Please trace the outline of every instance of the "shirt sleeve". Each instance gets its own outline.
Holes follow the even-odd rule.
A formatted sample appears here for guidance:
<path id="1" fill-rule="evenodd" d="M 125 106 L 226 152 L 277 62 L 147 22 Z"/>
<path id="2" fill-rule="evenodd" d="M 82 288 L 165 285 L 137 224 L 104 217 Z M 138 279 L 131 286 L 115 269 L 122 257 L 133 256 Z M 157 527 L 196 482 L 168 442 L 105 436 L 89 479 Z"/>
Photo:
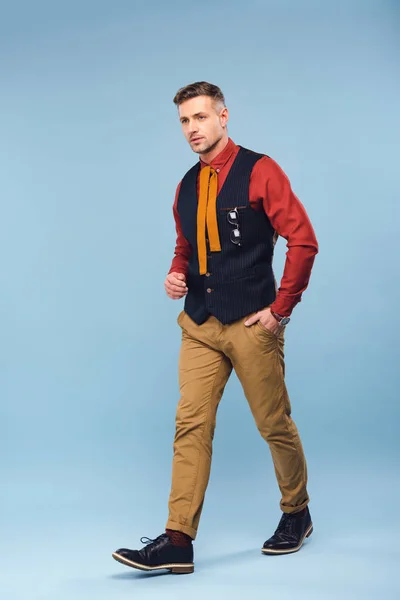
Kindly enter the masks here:
<path id="1" fill-rule="evenodd" d="M 274 160 L 268 157 L 264 157 L 256 163 L 251 177 L 250 188 L 250 200 L 262 201 L 263 207 L 273 227 L 278 234 L 287 240 L 287 251 L 283 275 L 278 289 L 276 298 L 270 309 L 283 316 L 289 316 L 298 302 L 300 302 L 303 293 L 308 285 L 315 257 L 318 252 L 318 244 L 313 227 L 304 207 L 292 190 L 288 177 Z"/>
<path id="2" fill-rule="evenodd" d="M 177 235 L 174 256 L 170 269 L 168 273 L 169 274 L 173 272 L 181 273 L 187 276 L 189 258 L 190 258 L 192 252 L 192 248 L 190 244 L 183 235 L 180 218 L 178 211 L 177 206 L 181 183 L 179 183 L 176 191 L 174 204 L 173 205 L 173 214 L 175 222 L 176 234 Z"/>

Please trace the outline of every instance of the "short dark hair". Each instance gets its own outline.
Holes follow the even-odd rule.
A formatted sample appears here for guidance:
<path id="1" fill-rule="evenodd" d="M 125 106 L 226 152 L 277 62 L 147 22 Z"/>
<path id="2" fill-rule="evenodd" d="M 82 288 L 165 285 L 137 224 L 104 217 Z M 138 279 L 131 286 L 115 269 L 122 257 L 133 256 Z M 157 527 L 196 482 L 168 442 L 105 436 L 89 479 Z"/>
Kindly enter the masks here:
<path id="1" fill-rule="evenodd" d="M 173 102 L 178 106 L 185 101 L 190 99 L 196 97 L 204 95 L 212 98 L 216 101 L 221 101 L 225 107 L 225 99 L 221 89 L 217 86 L 207 82 L 195 82 L 184 87 L 178 90 L 174 98 Z"/>

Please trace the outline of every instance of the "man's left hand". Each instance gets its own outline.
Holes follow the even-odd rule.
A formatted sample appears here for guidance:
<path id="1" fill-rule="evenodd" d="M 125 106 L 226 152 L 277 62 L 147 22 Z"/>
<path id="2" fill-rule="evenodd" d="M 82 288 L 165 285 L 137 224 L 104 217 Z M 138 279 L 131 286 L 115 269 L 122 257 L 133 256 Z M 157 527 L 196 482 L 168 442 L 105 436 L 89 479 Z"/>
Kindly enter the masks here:
<path id="1" fill-rule="evenodd" d="M 243 323 L 247 326 L 251 326 L 258 321 L 267 329 L 273 333 L 274 335 L 278 335 L 281 329 L 281 327 L 279 323 L 271 313 L 271 310 L 268 308 L 258 312 Z"/>

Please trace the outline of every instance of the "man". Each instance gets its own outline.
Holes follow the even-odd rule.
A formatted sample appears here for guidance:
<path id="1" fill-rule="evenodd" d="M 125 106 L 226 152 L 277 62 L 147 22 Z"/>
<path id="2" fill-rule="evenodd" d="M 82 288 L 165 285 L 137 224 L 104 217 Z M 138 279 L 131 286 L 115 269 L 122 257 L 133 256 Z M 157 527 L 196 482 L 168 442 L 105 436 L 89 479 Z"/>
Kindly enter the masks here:
<path id="1" fill-rule="evenodd" d="M 146 570 L 168 569 L 176 573 L 190 573 L 194 570 L 192 542 L 196 536 L 209 476 L 217 408 L 232 368 L 238 376 L 260 433 L 269 445 L 282 498 L 280 504 L 282 515 L 275 533 L 263 545 L 262 552 L 266 554 L 284 554 L 298 551 L 313 529 L 308 503 L 306 462 L 296 425 L 291 418 L 291 407 L 284 379 L 284 329 L 308 284 L 318 245 L 312 226 L 303 206 L 293 192 L 285 174 L 272 158 L 238 147 L 227 135 L 228 112 L 222 91 L 216 86 L 203 81 L 181 88 L 174 98 L 184 135 L 200 160 L 184 177 L 178 186 L 173 209 L 177 234 L 175 255 L 165 282 L 166 292 L 171 299 L 185 298 L 184 309 L 177 318 L 183 332 L 179 364 L 180 398 L 177 410 L 169 515 L 165 532 L 154 540 L 149 540 L 142 550 L 121 549 L 112 554 L 115 559 L 131 567 Z M 272 266 L 274 245 L 279 234 L 286 238 L 288 250 L 282 281 L 277 291 Z"/>

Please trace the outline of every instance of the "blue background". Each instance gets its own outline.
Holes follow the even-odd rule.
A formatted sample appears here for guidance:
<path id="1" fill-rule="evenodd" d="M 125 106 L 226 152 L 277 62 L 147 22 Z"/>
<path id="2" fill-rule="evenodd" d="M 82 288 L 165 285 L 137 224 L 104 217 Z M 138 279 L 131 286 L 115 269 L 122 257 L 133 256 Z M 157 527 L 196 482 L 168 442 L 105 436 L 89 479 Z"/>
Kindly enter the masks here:
<path id="1" fill-rule="evenodd" d="M 35 600 L 151 598 L 258 597 L 308 599 L 399 598 L 398 500 L 400 491 L 398 421 L 399 253 L 399 2 L 395 1 L 184 1 L 73 0 L 67 1 L 0 2 L 0 326 L 0 469 L 0 596 L 8 600 Z M 279 496 L 268 448 L 258 433 L 236 377 L 232 375 L 219 410 L 212 473 L 196 547 L 196 573 L 189 578 L 141 574 L 112 561 L 111 552 L 121 546 L 138 547 L 140 535 L 155 537 L 163 531 L 167 516 L 175 410 L 178 397 L 177 368 L 180 332 L 175 320 L 183 304 L 168 299 L 162 286 L 172 258 L 175 239 L 172 205 L 177 182 L 197 158 L 183 139 L 172 98 L 179 87 L 197 80 L 208 80 L 222 87 L 230 112 L 229 133 L 235 142 L 272 156 L 284 168 L 313 223 L 321 246 L 309 285 L 287 331 L 287 379 L 293 411 L 307 455 L 314 533 L 299 554 L 276 558 L 262 556 L 259 549 L 279 521 Z M 281 276 L 286 248 L 282 238 L 277 246 L 276 275 Z"/>

